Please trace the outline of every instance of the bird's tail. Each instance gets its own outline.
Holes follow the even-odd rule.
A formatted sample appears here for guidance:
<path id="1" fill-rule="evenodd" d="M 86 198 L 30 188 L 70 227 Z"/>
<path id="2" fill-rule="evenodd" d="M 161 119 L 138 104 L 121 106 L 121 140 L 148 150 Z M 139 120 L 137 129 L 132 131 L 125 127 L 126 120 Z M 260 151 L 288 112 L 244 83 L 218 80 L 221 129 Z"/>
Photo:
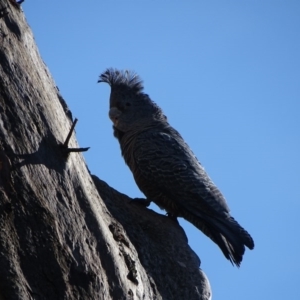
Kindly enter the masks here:
<path id="1" fill-rule="evenodd" d="M 221 218 L 204 215 L 198 216 L 193 213 L 188 213 L 183 217 L 194 225 L 215 242 L 219 246 L 223 253 L 226 258 L 233 264 L 239 267 L 242 261 L 243 255 L 245 251 L 245 246 L 252 250 L 254 247 L 254 242 L 252 238 L 248 232 L 244 228 L 240 226 L 238 222 L 228 214 L 226 217 Z"/>

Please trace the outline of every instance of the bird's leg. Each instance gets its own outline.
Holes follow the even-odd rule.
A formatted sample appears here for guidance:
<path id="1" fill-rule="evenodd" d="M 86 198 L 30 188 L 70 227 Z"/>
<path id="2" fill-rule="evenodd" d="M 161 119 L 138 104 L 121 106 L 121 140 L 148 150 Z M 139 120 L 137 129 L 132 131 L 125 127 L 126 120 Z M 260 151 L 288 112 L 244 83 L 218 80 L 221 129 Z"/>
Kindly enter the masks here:
<path id="1" fill-rule="evenodd" d="M 70 148 L 69 149 L 68 144 L 70 140 L 70 139 L 75 127 L 78 120 L 76 117 L 73 123 L 66 139 L 64 143 L 60 145 L 61 148 L 64 154 L 67 155 L 71 152 L 84 152 L 88 150 L 89 150 L 90 147 L 82 148 Z"/>
<path id="2" fill-rule="evenodd" d="M 143 206 L 148 207 L 152 201 L 153 200 L 142 198 L 134 198 L 129 202 L 131 203 L 138 204 Z"/>

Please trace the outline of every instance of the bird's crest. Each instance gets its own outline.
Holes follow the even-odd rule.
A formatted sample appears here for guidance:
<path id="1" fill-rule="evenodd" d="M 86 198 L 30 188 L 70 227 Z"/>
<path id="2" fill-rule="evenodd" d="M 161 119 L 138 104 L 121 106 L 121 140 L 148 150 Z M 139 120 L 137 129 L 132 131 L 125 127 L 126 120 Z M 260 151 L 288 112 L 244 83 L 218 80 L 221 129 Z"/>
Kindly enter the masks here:
<path id="1" fill-rule="evenodd" d="M 112 87 L 110 88 L 121 87 L 126 87 L 136 93 L 142 93 L 143 89 L 144 89 L 143 85 L 143 81 L 141 79 L 135 72 L 127 70 L 119 70 L 112 68 L 108 68 L 105 72 L 101 74 L 99 79 L 98 82 L 103 82 L 107 83 Z"/>

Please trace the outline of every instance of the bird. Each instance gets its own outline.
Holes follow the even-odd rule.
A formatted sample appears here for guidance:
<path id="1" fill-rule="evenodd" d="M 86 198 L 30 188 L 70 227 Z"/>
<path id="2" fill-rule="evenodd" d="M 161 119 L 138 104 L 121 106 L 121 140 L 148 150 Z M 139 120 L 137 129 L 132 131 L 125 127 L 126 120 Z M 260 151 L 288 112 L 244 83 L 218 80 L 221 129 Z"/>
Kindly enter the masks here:
<path id="1" fill-rule="evenodd" d="M 120 70 L 113 68 L 108 68 L 100 76 L 98 82 L 109 83 L 111 90 L 109 102 L 110 106 L 109 117 L 113 124 L 113 133 L 119 142 L 122 156 L 130 169 L 137 185 L 149 201 L 153 202 L 166 211 L 169 216 L 176 218 L 181 217 L 191 223 L 217 244 L 225 256 L 233 265 L 240 266 L 246 247 L 252 250 L 254 246 L 254 242 L 250 234 L 232 217 L 227 203 L 223 195 L 208 175 L 190 148 L 177 130 L 170 125 L 167 118 L 160 107 L 145 93 L 142 79 L 135 72 L 128 70 Z"/>

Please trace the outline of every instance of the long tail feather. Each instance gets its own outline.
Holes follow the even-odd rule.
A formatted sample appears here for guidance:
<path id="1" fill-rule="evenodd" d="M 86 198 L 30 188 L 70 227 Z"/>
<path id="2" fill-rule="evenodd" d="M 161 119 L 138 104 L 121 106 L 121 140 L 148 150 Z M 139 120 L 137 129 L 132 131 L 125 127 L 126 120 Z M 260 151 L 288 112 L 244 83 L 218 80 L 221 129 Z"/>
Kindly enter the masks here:
<path id="1" fill-rule="evenodd" d="M 226 258 L 231 261 L 231 263 L 239 267 L 242 261 L 243 255 L 245 251 L 245 245 L 250 249 L 254 249 L 254 243 L 252 238 L 248 232 L 238 224 L 238 222 L 228 215 L 228 217 L 221 219 L 217 218 L 213 218 L 209 216 L 203 216 L 199 217 L 192 213 L 187 212 L 183 217 L 193 224 L 216 243 L 219 247 L 223 253 Z"/>

